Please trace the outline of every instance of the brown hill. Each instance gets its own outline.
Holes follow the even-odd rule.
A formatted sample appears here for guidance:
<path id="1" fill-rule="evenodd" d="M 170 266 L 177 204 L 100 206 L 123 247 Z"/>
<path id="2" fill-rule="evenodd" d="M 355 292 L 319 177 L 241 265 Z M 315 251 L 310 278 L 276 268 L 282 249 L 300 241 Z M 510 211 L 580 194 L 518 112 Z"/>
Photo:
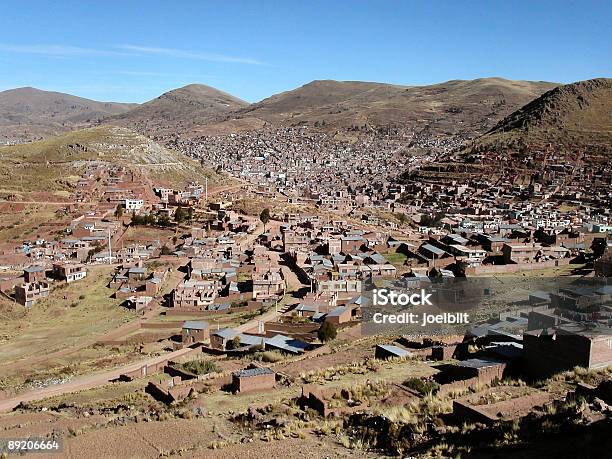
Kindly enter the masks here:
<path id="1" fill-rule="evenodd" d="M 0 92 L 0 143 L 31 140 L 63 132 L 93 123 L 100 119 L 108 116 L 122 113 L 134 107 L 137 104 L 129 104 L 109 102 L 100 102 L 58 92 L 45 91 L 29 87 L 25 87 Z"/>
<path id="2" fill-rule="evenodd" d="M 467 151 L 474 152 L 491 150 L 496 152 L 529 151 L 550 147 L 560 153 L 571 150 L 610 151 L 612 143 L 612 79 L 600 78 L 570 84 L 558 87 L 544 94 L 505 118 L 486 134 L 479 138 Z"/>
<path id="3" fill-rule="evenodd" d="M 235 122 L 235 118 L 258 119 L 272 124 L 289 125 L 307 124 L 332 128 L 395 125 L 413 129 L 429 129 L 433 134 L 486 132 L 502 118 L 544 92 L 557 85 L 553 83 L 504 80 L 500 78 L 485 78 L 469 81 L 455 80 L 428 86 L 402 86 L 378 83 L 345 81 L 314 81 L 294 90 L 281 93 L 251 105 L 232 115 L 228 122 Z"/>
<path id="4" fill-rule="evenodd" d="M 246 107 L 248 103 L 229 94 L 205 85 L 192 84 L 187 86 L 170 91 L 123 114 L 108 118 L 103 122 L 129 127 L 150 136 L 165 134 L 183 133 L 190 130 L 195 126 L 211 122 L 228 113 Z"/>
<path id="5" fill-rule="evenodd" d="M 211 186 L 232 183 L 230 178 L 204 167 L 201 163 L 182 154 L 164 147 L 146 137 L 126 128 L 114 126 L 99 126 L 92 128 L 78 130 L 36 142 L 0 147 L 0 199 L 9 196 L 17 196 L 22 199 L 32 193 L 50 193 L 59 196 L 66 196 L 73 190 L 76 183 L 86 167 L 95 164 L 119 164 L 148 178 L 154 184 L 180 188 L 193 181 L 204 183 L 207 179 Z"/>
<path id="6" fill-rule="evenodd" d="M 529 181 L 531 176 L 557 168 L 571 169 L 577 172 L 589 170 L 597 176 L 598 170 L 609 165 L 612 158 L 612 79 L 599 78 L 561 86 L 549 91 L 503 119 L 488 132 L 442 162 L 437 162 L 405 174 L 405 179 L 423 179 L 437 181 L 449 181 L 476 175 L 486 174 L 490 178 L 503 179 L 509 173 L 517 180 Z"/>

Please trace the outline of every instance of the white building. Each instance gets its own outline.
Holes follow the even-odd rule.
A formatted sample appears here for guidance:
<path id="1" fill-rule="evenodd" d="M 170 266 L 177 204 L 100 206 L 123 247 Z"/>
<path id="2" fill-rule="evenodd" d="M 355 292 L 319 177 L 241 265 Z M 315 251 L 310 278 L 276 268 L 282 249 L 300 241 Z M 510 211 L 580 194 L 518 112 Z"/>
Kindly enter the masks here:
<path id="1" fill-rule="evenodd" d="M 140 210 L 144 205 L 144 201 L 141 199 L 125 199 L 125 201 L 124 206 L 126 210 Z"/>

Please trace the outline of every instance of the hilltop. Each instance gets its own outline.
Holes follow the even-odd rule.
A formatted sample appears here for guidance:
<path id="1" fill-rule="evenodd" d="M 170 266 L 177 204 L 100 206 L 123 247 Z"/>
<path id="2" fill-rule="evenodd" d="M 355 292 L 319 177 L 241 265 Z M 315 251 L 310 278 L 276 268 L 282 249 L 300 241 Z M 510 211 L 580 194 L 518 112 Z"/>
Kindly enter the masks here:
<path id="1" fill-rule="evenodd" d="M 489 177 L 510 170 L 517 178 L 520 174 L 528 183 L 531 176 L 549 171 L 550 166 L 571 168 L 575 171 L 603 167 L 610 163 L 612 139 L 612 79 L 599 78 L 565 85 L 551 90 L 504 118 L 490 130 L 451 156 L 448 161 L 434 163 L 411 173 L 404 174 L 406 178 L 422 178 L 438 180 L 453 180 L 464 174 L 470 175 L 486 173 Z"/>
<path id="2" fill-rule="evenodd" d="M 23 196 L 29 193 L 47 192 L 61 196 L 72 190 L 76 181 L 87 165 L 105 163 L 122 165 L 139 173 L 158 184 L 170 186 L 180 186 L 192 181 L 204 182 L 207 177 L 210 184 L 219 183 L 227 179 L 203 167 L 200 163 L 178 152 L 165 148 L 151 140 L 126 128 L 110 126 L 101 126 L 68 133 L 42 141 L 0 148 L 0 197 L 13 196 Z"/>
<path id="3" fill-rule="evenodd" d="M 137 105 L 112 102 L 100 102 L 58 92 L 45 91 L 30 87 L 25 87 L 0 92 L 0 142 L 15 142 L 45 137 L 88 125 L 108 116 L 124 113 Z"/>
<path id="4" fill-rule="evenodd" d="M 30 140 L 89 125 L 106 124 L 127 127 L 155 139 L 176 135 L 187 137 L 202 135 L 223 135 L 240 131 L 258 130 L 266 127 L 309 126 L 329 131 L 350 129 L 371 130 L 383 127 L 394 127 L 422 133 L 426 136 L 449 135 L 461 135 L 470 138 L 488 131 L 507 115 L 554 87 L 555 83 L 507 80 L 500 78 L 483 78 L 475 80 L 455 80 L 427 86 L 405 86 L 371 82 L 318 80 L 292 90 L 277 94 L 253 104 L 206 85 L 193 84 L 167 92 L 141 105 L 101 103 L 66 95 L 62 102 L 35 103 L 27 102 L 32 98 L 25 89 L 13 90 L 11 106 L 0 120 L 0 125 L 19 125 L 20 140 Z M 37 116 L 24 117 L 19 110 L 24 107 L 43 107 L 38 109 L 30 108 Z"/>
<path id="5" fill-rule="evenodd" d="M 528 152 L 546 147 L 554 149 L 561 153 L 571 150 L 609 151 L 612 141 L 612 79 L 599 78 L 570 84 L 558 87 L 544 94 L 505 118 L 468 148 L 468 152 L 491 151 L 504 152 L 521 151 Z"/>
<path id="6" fill-rule="evenodd" d="M 420 130 L 429 130 L 433 134 L 484 133 L 502 118 L 539 95 L 556 86 L 555 83 L 504 80 L 500 78 L 484 78 L 470 81 L 456 80 L 428 86 L 405 86 L 368 82 L 323 80 L 314 81 L 296 89 L 278 94 L 242 109 L 231 117 L 239 119 L 262 120 L 268 123 L 284 125 L 313 125 L 332 129 L 358 127 L 372 128 L 389 125 Z"/>
<path id="7" fill-rule="evenodd" d="M 227 93 L 205 85 L 197 84 L 192 84 L 168 92 L 123 114 L 107 118 L 105 123 L 129 127 L 152 137 L 159 134 L 169 134 L 180 133 L 190 130 L 195 126 L 208 123 L 228 113 L 235 111 L 248 105 L 248 103 Z"/>

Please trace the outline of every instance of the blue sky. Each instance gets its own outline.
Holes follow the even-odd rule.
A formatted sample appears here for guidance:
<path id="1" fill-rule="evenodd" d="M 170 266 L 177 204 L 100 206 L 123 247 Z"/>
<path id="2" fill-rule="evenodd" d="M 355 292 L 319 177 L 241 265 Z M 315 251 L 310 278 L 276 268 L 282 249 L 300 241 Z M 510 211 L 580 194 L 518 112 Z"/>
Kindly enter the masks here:
<path id="1" fill-rule="evenodd" d="M 211 85 L 252 102 L 281 91 L 292 89 L 315 79 L 362 80 L 404 84 L 429 84 L 448 80 L 496 76 L 517 79 L 569 82 L 612 74 L 612 1 L 591 1 L 385 1 L 381 0 L 273 1 L 134 1 L 34 1 L 4 0 L 0 5 L 0 90 L 24 86 L 66 92 L 93 99 L 138 102 L 149 100 L 168 90 L 195 82 Z"/>

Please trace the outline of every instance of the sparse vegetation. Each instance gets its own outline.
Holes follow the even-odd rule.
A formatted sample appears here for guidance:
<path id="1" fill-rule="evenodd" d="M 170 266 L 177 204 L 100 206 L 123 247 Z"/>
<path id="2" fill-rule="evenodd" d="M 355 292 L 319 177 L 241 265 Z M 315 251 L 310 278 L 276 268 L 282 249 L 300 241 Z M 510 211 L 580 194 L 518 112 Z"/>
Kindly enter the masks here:
<path id="1" fill-rule="evenodd" d="M 182 367 L 186 370 L 194 374 L 198 375 L 202 375 L 210 373 L 216 373 L 221 371 L 217 364 L 213 361 L 209 360 L 195 360 L 182 364 Z"/>

